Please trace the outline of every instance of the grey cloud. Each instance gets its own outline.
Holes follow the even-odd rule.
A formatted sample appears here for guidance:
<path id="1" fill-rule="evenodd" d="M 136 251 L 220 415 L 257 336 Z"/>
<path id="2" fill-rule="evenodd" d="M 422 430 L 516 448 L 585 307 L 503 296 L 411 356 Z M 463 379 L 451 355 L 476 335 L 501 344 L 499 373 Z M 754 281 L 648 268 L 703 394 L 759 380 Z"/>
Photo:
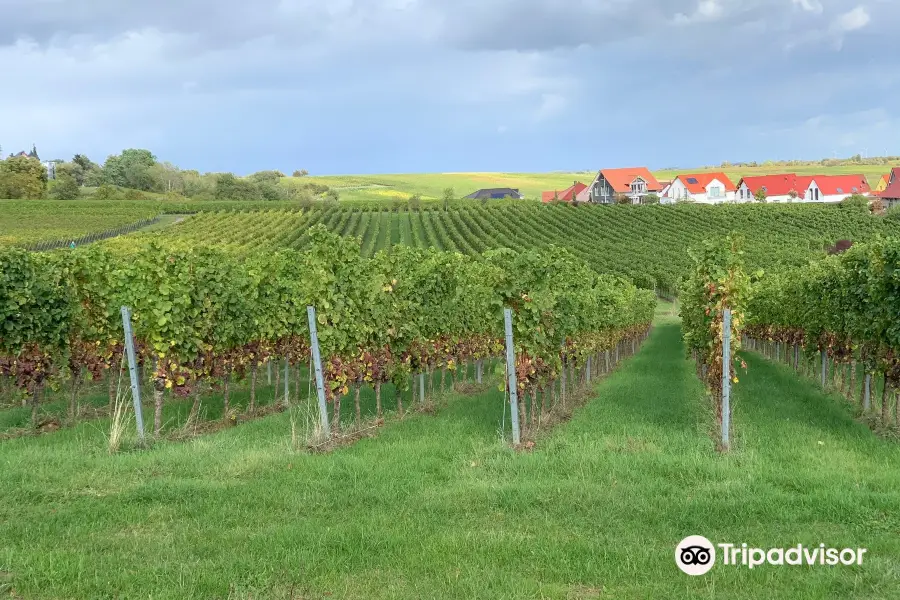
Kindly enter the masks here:
<path id="1" fill-rule="evenodd" d="M 98 41 L 105 41 L 132 31 L 152 29 L 165 33 L 196 37 L 208 47 L 232 47 L 248 40 L 275 34 L 291 36 L 294 40 L 315 37 L 319 29 L 331 22 L 329 3 L 301 0 L 289 3 L 284 0 L 163 0 L 127 2 L 115 0 L 4 0 L 0 5 L 0 45 L 11 44 L 23 38 L 45 45 L 75 36 L 85 36 Z"/>
<path id="2" fill-rule="evenodd" d="M 178 52 L 189 53 L 236 47 L 251 40 L 274 39 L 287 48 L 326 43 L 337 46 L 379 41 L 394 45 L 431 43 L 468 51 L 487 50 L 543 51 L 584 46 L 599 47 L 633 39 L 652 44 L 678 43 L 680 38 L 693 38 L 697 42 L 731 41 L 736 32 L 748 30 L 748 24 L 756 24 L 755 37 L 778 34 L 801 38 L 813 31 L 824 31 L 842 15 L 860 6 L 873 12 L 870 27 L 879 22 L 879 14 L 897 16 L 896 3 L 879 0 L 571 0 L 565 3 L 558 0 L 253 0 L 164 0 L 128 2 L 117 0 L 1 0 L 0 5 L 0 46 L 25 38 L 45 45 L 79 35 L 103 42 L 129 32 L 151 29 L 181 37 Z"/>

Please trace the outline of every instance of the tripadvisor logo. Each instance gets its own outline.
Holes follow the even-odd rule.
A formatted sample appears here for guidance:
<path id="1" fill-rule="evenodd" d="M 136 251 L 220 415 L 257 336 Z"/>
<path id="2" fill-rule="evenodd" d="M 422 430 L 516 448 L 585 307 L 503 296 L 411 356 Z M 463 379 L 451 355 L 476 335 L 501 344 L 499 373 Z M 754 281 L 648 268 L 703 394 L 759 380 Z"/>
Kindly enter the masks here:
<path id="1" fill-rule="evenodd" d="M 676 563 L 681 570 L 687 574 L 692 575 L 702 575 L 708 572 L 714 566 L 716 558 L 716 552 L 715 547 L 706 537 L 695 535 L 687 537 L 680 542 L 676 548 L 675 555 L 675 559 Z"/>
<path id="2" fill-rule="evenodd" d="M 840 549 L 828 547 L 824 544 L 808 547 L 801 544 L 788 548 L 776 548 L 766 549 L 750 547 L 745 543 L 741 544 L 725 543 L 714 544 L 702 536 L 693 535 L 685 538 L 675 548 L 675 562 L 682 571 L 690 575 L 703 575 L 713 568 L 717 559 L 717 547 L 721 558 L 721 565 L 752 568 L 764 565 L 780 566 L 787 565 L 792 566 L 803 565 L 816 566 L 861 565 L 867 548 L 846 548 Z"/>

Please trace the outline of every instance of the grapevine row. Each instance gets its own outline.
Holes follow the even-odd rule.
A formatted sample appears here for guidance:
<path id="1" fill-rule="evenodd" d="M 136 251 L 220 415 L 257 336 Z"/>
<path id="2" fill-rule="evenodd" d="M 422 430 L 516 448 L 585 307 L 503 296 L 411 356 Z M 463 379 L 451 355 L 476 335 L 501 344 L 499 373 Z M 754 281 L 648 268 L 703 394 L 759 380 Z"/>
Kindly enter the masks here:
<path id="1" fill-rule="evenodd" d="M 417 211 L 380 209 L 376 206 L 325 206 L 301 212 L 217 212 L 204 214 L 161 233 L 161 237 L 203 243 L 231 243 L 250 248 L 284 248 L 303 249 L 310 242 L 305 229 L 320 222 L 337 234 L 362 237 L 364 256 L 401 244 L 478 254 L 493 248 L 529 249 L 554 245 L 566 247 L 598 272 L 621 274 L 643 288 L 672 288 L 692 268 L 686 249 L 699 248 L 703 240 L 736 232 L 744 236 L 744 258 L 749 267 L 767 269 L 780 264 L 800 266 L 812 257 L 824 256 L 824 248 L 839 239 L 867 240 L 878 234 L 897 233 L 894 223 L 834 206 L 805 205 L 677 206 L 589 206 L 547 205 L 518 203 L 451 205 L 448 210 L 430 204 Z M 257 231 L 253 224 L 263 219 L 272 220 L 268 233 Z"/>
<path id="2" fill-rule="evenodd" d="M 587 358 L 644 336 L 656 306 L 653 295 L 616 276 L 600 275 L 562 247 L 517 252 L 509 249 L 489 250 L 473 259 L 460 253 L 396 246 L 365 257 L 359 239 L 331 234 L 323 223 L 305 231 L 304 250 L 259 248 L 257 239 L 282 233 L 278 211 L 245 222 L 254 234 L 221 247 L 149 237 L 121 238 L 69 251 L 30 253 L 16 249 L 0 249 L 0 321 L 6 325 L 0 338 L 0 376 L 11 377 L 31 401 L 35 415 L 44 387 L 65 381 L 77 388 L 87 374 L 95 380 L 119 364 L 122 351 L 120 306 L 130 306 L 140 361 L 154 390 L 154 430 L 159 434 L 165 391 L 183 396 L 213 386 L 223 389 L 227 415 L 230 384 L 246 378 L 250 384 L 250 411 L 254 411 L 256 378 L 260 366 L 274 359 L 305 365 L 310 353 L 306 306 L 316 307 L 327 397 L 335 413 L 335 430 L 340 430 L 341 398 L 352 391 L 358 412 L 360 386 L 372 386 L 380 400 L 380 387 L 389 380 L 404 389 L 412 373 L 454 372 L 460 364 L 502 355 L 503 307 L 514 309 L 517 366 L 521 394 L 534 396 L 553 387 L 565 372 L 584 365 Z M 332 210 L 327 217 L 349 222 L 352 213 Z M 222 216 L 204 215 L 199 218 L 209 228 Z"/>
<path id="3" fill-rule="evenodd" d="M 887 238 L 853 246 L 848 251 L 796 268 L 783 269 L 765 273 L 755 285 L 748 309 L 749 317 L 745 333 L 755 344 L 764 343 L 777 345 L 779 357 L 790 361 L 800 371 L 800 352 L 810 359 L 805 370 L 816 371 L 819 356 L 824 353 L 826 371 L 831 364 L 836 383 L 851 401 L 866 393 L 857 386 L 858 366 L 871 377 L 880 379 L 881 396 L 879 420 L 882 426 L 890 425 L 891 399 L 900 385 L 900 330 L 897 326 L 897 317 L 900 313 L 900 282 L 897 277 L 897 267 L 900 263 L 900 238 Z M 900 424 L 900 406 L 894 405 L 895 424 Z"/>

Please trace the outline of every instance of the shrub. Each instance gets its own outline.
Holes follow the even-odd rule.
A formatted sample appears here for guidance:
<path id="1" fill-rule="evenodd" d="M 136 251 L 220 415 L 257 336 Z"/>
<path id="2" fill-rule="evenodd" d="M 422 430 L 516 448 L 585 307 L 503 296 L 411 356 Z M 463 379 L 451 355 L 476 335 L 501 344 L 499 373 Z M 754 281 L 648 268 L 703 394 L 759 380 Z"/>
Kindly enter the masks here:
<path id="1" fill-rule="evenodd" d="M 840 208 L 860 212 L 867 212 L 869 207 L 869 200 L 866 196 L 856 193 L 846 198 L 840 202 Z"/>
<path id="2" fill-rule="evenodd" d="M 80 195 L 80 188 L 76 180 L 72 175 L 64 174 L 57 178 L 50 192 L 50 196 L 55 199 L 62 200 L 76 200 Z"/>
<path id="3" fill-rule="evenodd" d="M 112 200 L 120 197 L 119 190 L 115 186 L 104 183 L 97 188 L 93 195 L 93 198 L 99 200 Z"/>

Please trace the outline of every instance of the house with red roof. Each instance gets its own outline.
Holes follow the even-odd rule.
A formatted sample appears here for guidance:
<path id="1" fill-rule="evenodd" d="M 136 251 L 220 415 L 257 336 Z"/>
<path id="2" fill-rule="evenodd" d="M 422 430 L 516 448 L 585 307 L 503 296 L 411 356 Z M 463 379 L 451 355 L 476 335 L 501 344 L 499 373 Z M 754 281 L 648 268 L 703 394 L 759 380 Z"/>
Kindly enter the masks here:
<path id="1" fill-rule="evenodd" d="M 685 201 L 709 204 L 716 204 L 726 202 L 731 202 L 735 200 L 737 187 L 724 172 L 712 172 L 710 173 L 683 174 L 676 177 L 664 195 L 663 203 Z"/>
<path id="2" fill-rule="evenodd" d="M 588 187 L 581 182 L 575 181 L 572 186 L 561 191 L 557 190 L 551 191 L 546 191 L 542 192 L 542 202 L 547 203 L 557 200 L 567 202 L 571 202 L 575 199 L 577 195 Z"/>
<path id="3" fill-rule="evenodd" d="M 793 173 L 772 175 L 743 177 L 738 184 L 736 201 L 741 202 L 753 202 L 757 193 L 761 191 L 765 193 L 767 202 L 838 202 L 854 194 L 868 195 L 871 190 L 864 175 L 860 174 L 848 175 L 807 175 L 799 176 Z"/>
<path id="4" fill-rule="evenodd" d="M 869 195 L 871 191 L 866 177 L 860 173 L 852 175 L 828 175 L 824 176 L 818 175 L 812 177 L 809 185 L 806 189 L 804 201 L 809 202 L 838 202 L 854 194 Z"/>
<path id="5" fill-rule="evenodd" d="M 646 167 L 633 167 L 635 168 L 605 169 L 599 171 L 590 186 L 578 193 L 576 198 L 580 202 L 590 202 L 604 204 L 613 204 L 617 202 L 617 198 L 624 197 L 628 198 L 632 204 L 640 204 L 648 194 L 659 194 L 662 190 L 662 186 Z"/>
<path id="6" fill-rule="evenodd" d="M 892 169 L 887 185 L 883 191 L 878 192 L 874 195 L 880 199 L 887 209 L 900 203 L 900 167 Z"/>

